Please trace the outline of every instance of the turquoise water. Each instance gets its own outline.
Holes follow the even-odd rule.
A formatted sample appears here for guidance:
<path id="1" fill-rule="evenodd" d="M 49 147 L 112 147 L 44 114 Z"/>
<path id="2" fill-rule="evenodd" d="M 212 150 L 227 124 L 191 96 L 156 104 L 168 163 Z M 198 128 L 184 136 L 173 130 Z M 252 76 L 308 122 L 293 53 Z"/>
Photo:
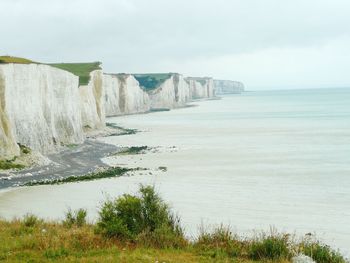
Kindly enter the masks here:
<path id="1" fill-rule="evenodd" d="M 309 90 L 247 92 L 241 95 L 226 96 L 221 100 L 196 102 L 194 107 L 150 114 L 126 116 L 108 119 L 119 125 L 144 131 L 131 136 L 107 137 L 103 141 L 119 145 L 146 145 L 156 147 L 156 151 L 145 155 L 110 157 L 104 160 L 110 164 L 150 168 L 150 172 L 128 177 L 67 185 L 24 188 L 0 194 L 0 214 L 6 217 L 23 214 L 29 211 L 45 217 L 55 218 L 60 217 L 67 208 L 86 207 L 89 211 L 91 218 L 95 217 L 98 204 L 107 194 L 113 196 L 128 192 L 134 192 L 140 183 L 154 184 L 164 198 L 181 217 L 188 234 L 195 235 L 199 225 L 229 224 L 237 233 L 252 234 L 254 230 L 269 230 L 272 226 L 282 231 L 296 232 L 300 236 L 310 232 L 315 233 L 321 239 L 349 254 L 350 239 L 350 89 L 314 89 Z M 156 170 L 160 166 L 166 166 L 169 170 L 165 173 Z"/>

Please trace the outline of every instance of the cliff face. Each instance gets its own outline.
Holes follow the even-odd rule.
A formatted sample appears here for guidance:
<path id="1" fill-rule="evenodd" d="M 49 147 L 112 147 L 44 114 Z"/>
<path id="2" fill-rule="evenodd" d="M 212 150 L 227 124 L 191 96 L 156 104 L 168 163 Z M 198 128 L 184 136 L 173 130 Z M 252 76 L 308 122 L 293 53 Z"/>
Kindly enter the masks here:
<path id="1" fill-rule="evenodd" d="M 242 82 L 227 80 L 214 80 L 214 82 L 215 90 L 216 94 L 231 94 L 244 92 L 244 85 Z"/>
<path id="2" fill-rule="evenodd" d="M 19 148 L 16 142 L 15 137 L 11 128 L 11 125 L 6 110 L 5 87 L 5 83 L 2 72 L 1 73 L 2 68 L 0 66 L 0 157 L 2 157 L 6 159 L 10 159 L 12 156 L 20 154 L 19 153 Z"/>
<path id="3" fill-rule="evenodd" d="M 214 83 L 212 78 L 204 77 L 205 78 L 188 77 L 186 79 L 189 85 L 191 95 L 192 99 L 196 99 L 211 98 L 215 96 L 214 87 Z"/>
<path id="4" fill-rule="evenodd" d="M 184 106 L 191 98 L 190 90 L 188 84 L 185 80 L 182 75 L 178 74 L 172 74 L 170 78 L 166 79 L 158 88 L 148 91 L 149 97 L 150 95 L 151 107 L 152 109 L 167 108 L 174 108 Z"/>
<path id="5" fill-rule="evenodd" d="M 126 114 L 142 113 L 150 110 L 150 99 L 147 93 L 140 87 L 138 82 L 132 75 L 128 74 L 103 74 L 103 86 L 105 91 L 105 95 L 104 100 L 106 112 L 106 116 L 114 116 Z"/>
<path id="6" fill-rule="evenodd" d="M 19 64 L 2 64 L 0 67 L 0 135 L 0 141 L 1 145 L 8 145 L 0 150 L 0 157 L 4 157 L 18 154 L 18 147 L 15 143 L 20 143 L 29 147 L 34 150 L 44 153 L 50 152 L 58 148 L 61 144 L 80 143 L 83 141 L 83 135 L 79 105 L 78 78 L 72 74 L 46 65 L 31 64 L 27 65 Z"/>
<path id="7" fill-rule="evenodd" d="M 8 159 L 19 154 L 18 142 L 34 150 L 45 154 L 57 150 L 61 145 L 82 143 L 84 139 L 84 132 L 103 128 L 105 124 L 105 116 L 112 116 L 146 112 L 152 109 L 166 108 L 170 109 L 184 106 L 193 99 L 209 98 L 214 96 L 213 82 L 212 78 L 189 78 L 185 79 L 182 75 L 173 73 L 159 74 L 140 74 L 142 81 L 147 84 L 147 88 L 140 87 L 140 82 L 131 74 L 103 74 L 101 70 L 89 71 L 90 77 L 85 79 L 87 84 L 79 86 L 79 78 L 66 70 L 75 67 L 76 70 L 91 64 L 56 64 L 65 68 L 65 70 L 51 66 L 40 64 L 8 64 L 0 64 L 0 159 Z"/>
<path id="8" fill-rule="evenodd" d="M 95 70 L 90 73 L 90 79 L 88 85 L 83 85 L 79 87 L 80 106 L 82 123 L 85 131 L 93 129 L 99 129 L 105 127 L 105 102 L 104 104 L 105 93 L 103 83 L 103 74 L 101 70 Z"/>

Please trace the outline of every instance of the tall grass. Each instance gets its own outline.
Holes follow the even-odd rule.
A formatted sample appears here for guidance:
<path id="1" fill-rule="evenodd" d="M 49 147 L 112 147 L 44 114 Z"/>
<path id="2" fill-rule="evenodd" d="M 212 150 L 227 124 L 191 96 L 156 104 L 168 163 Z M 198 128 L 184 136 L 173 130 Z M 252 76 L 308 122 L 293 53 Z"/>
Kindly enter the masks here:
<path id="1" fill-rule="evenodd" d="M 266 235 L 265 234 L 258 238 L 252 240 L 248 246 L 248 254 L 249 258 L 256 260 L 260 260 L 265 259 L 275 260 L 290 259 L 292 256 L 292 248 L 291 250 L 292 245 L 290 239 L 290 235 L 286 234 L 270 233 L 272 234 Z"/>
<path id="2" fill-rule="evenodd" d="M 80 209 L 73 211 L 70 209 L 69 208 L 65 215 L 65 220 L 63 220 L 63 224 L 68 227 L 70 227 L 75 226 L 80 227 L 84 226 L 87 222 L 86 218 L 87 216 L 87 210 L 85 209 Z"/>
<path id="3" fill-rule="evenodd" d="M 321 243 L 318 241 L 304 240 L 299 246 L 300 251 L 304 254 L 312 258 L 318 263 L 344 263 L 346 262 L 343 256 L 337 251 L 333 249 L 329 246 Z"/>

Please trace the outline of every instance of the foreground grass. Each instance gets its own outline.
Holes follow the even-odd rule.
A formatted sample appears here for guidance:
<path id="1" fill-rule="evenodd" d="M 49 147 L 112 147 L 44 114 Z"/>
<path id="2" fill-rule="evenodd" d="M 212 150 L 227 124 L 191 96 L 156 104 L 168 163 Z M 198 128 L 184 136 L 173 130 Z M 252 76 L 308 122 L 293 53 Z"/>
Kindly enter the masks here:
<path id="1" fill-rule="evenodd" d="M 69 228 L 60 223 L 38 221 L 34 225 L 26 224 L 25 220 L 14 220 L 10 222 L 4 221 L 0 221 L 0 261 L 9 262 L 44 262 L 48 261 L 59 262 L 161 262 L 240 262 L 244 263 L 257 262 L 270 262 L 268 261 L 254 261 L 242 258 L 231 259 L 225 256 L 220 258 L 215 259 L 210 255 L 205 255 L 190 247 L 179 249 L 161 249 L 145 247 L 132 243 L 123 243 L 115 239 L 107 239 L 100 235 L 95 234 L 94 225 L 87 225 L 80 227 L 73 227 Z M 288 261 L 279 261 L 282 262 L 290 262 Z"/>
<path id="2" fill-rule="evenodd" d="M 90 73 L 95 70 L 100 70 L 101 68 L 101 63 L 99 62 L 93 62 L 91 63 L 60 63 L 48 64 L 51 66 L 56 67 L 60 69 L 68 71 L 74 74 L 75 75 L 79 76 L 79 85 L 87 85 L 90 79 Z"/>
<path id="3" fill-rule="evenodd" d="M 221 226 L 211 231 L 203 230 L 195 240 L 187 240 L 180 223 L 180 218 L 172 213 L 169 207 L 155 191 L 153 187 L 147 186 L 141 186 L 137 195 L 124 194 L 116 199 L 107 199 L 101 206 L 96 224 L 88 224 L 86 220 L 87 211 L 83 209 L 73 211 L 69 209 L 63 222 L 46 222 L 33 215 L 28 214 L 22 219 L 8 221 L 0 220 L 0 261 L 11 262 L 147 262 L 226 262 L 258 263 L 277 262 L 285 263 L 292 262 L 293 257 L 301 253 L 310 256 L 318 263 L 345 263 L 345 259 L 340 254 L 329 247 L 305 238 L 302 242 L 294 242 L 290 235 L 271 232 L 254 238 L 242 238 L 235 235 L 227 228 Z"/>

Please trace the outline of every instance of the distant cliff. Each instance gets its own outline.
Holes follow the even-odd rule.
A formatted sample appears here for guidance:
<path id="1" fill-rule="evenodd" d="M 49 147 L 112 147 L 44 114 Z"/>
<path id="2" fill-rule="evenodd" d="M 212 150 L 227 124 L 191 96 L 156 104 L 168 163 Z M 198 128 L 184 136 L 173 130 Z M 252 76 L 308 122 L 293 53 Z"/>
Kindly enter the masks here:
<path id="1" fill-rule="evenodd" d="M 105 91 L 104 104 L 105 104 L 106 116 L 113 116 L 146 112 L 150 110 L 150 99 L 146 91 L 141 88 L 138 81 L 130 74 L 104 74 L 103 79 L 103 87 Z"/>
<path id="2" fill-rule="evenodd" d="M 214 86 L 214 82 L 212 78 L 208 77 L 198 78 L 200 77 L 187 77 L 186 79 L 189 85 L 192 99 L 210 98 L 215 96 Z"/>
<path id="3" fill-rule="evenodd" d="M 244 92 L 244 90 L 245 88 L 243 83 L 242 82 L 227 80 L 214 80 L 215 93 L 218 95 L 223 94 L 229 94 L 240 93 Z"/>

